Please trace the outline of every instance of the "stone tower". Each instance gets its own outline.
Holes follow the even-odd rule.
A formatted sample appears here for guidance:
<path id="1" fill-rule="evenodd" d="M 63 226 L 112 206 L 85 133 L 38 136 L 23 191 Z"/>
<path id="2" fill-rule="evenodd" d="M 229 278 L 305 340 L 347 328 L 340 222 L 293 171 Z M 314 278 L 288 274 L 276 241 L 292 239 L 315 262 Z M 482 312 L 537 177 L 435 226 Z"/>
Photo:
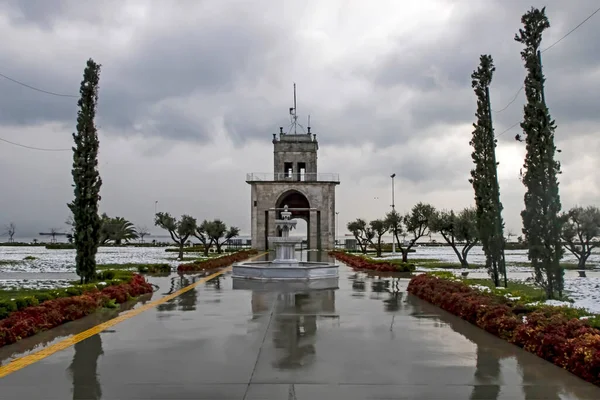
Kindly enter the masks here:
<path id="1" fill-rule="evenodd" d="M 306 133 L 296 133 L 297 124 L 294 105 L 290 110 L 293 122 L 289 133 L 284 133 L 282 126 L 278 135 L 273 133 L 274 159 L 274 173 L 247 173 L 246 182 L 251 185 L 251 233 L 252 247 L 259 250 L 268 250 L 268 236 L 280 236 L 281 232 L 276 232 L 275 219 L 279 219 L 285 205 L 292 213 L 292 218 L 304 219 L 307 223 L 308 249 L 333 249 L 335 241 L 335 189 L 339 183 L 339 175 L 331 173 L 318 173 L 317 164 L 318 144 L 316 134 L 312 134 L 309 126 Z"/>

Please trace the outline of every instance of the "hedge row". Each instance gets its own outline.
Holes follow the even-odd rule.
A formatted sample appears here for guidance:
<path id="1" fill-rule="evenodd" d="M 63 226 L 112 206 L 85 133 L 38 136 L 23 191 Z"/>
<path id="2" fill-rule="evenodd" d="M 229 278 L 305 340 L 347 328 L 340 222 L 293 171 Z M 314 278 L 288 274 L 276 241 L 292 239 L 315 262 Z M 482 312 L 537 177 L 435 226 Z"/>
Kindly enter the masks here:
<path id="1" fill-rule="evenodd" d="M 482 293 L 461 282 L 447 280 L 423 274 L 411 279 L 407 290 L 414 295 L 466 320 L 495 335 L 547 360 L 596 385 L 600 385 L 600 331 L 592 327 L 584 320 L 567 317 L 559 308 L 553 307 L 530 308 L 496 295 Z"/>
<path id="2" fill-rule="evenodd" d="M 176 270 L 181 273 L 202 271 L 221 268 L 246 259 L 253 255 L 257 254 L 258 250 L 243 250 L 230 255 L 228 255 L 216 258 L 211 258 L 204 260 L 195 261 L 190 263 L 180 264 Z"/>
<path id="3" fill-rule="evenodd" d="M 392 260 L 376 260 L 368 258 L 362 256 L 358 256 L 339 251 L 330 251 L 328 254 L 351 267 L 356 269 L 371 270 L 382 272 L 411 272 L 415 270 L 415 265 L 408 263 L 403 263 L 398 260 L 390 261 Z"/>
<path id="4" fill-rule="evenodd" d="M 132 297 L 136 297 L 153 291 L 152 286 L 140 275 L 135 274 L 129 283 L 122 283 L 118 285 L 107 287 L 101 290 L 96 289 L 88 291 L 84 294 L 76 296 L 59 298 L 45 301 L 37 305 L 33 305 L 11 313 L 8 317 L 0 321 L 0 347 L 33 335 L 39 332 L 53 328 L 70 321 L 76 320 L 92 313 L 102 307 L 114 307 L 115 303 L 123 303 Z"/>

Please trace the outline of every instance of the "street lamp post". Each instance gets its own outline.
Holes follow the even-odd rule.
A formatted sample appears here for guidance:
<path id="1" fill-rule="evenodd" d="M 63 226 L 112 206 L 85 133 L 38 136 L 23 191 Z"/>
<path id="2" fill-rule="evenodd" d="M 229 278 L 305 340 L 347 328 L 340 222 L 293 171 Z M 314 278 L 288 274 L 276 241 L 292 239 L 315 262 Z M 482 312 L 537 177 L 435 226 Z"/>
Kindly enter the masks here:
<path id="1" fill-rule="evenodd" d="M 392 202 L 391 206 L 392 208 L 392 212 L 395 212 L 395 205 L 394 186 L 394 179 L 396 175 L 394 172 L 390 177 L 391 177 L 392 181 Z M 395 236 L 396 238 L 395 231 L 395 226 L 393 232 L 392 245 L 392 254 L 394 254 L 396 253 L 395 248 Z"/>
<path id="2" fill-rule="evenodd" d="M 158 201 L 155 201 L 154 213 L 156 216 L 157 212 L 157 207 Z"/>
<path id="3" fill-rule="evenodd" d="M 336 222 L 335 235 L 334 239 L 336 246 L 333 247 L 337 247 L 337 243 L 339 235 L 339 230 L 338 232 L 339 226 L 339 212 L 335 212 L 336 216 Z"/>

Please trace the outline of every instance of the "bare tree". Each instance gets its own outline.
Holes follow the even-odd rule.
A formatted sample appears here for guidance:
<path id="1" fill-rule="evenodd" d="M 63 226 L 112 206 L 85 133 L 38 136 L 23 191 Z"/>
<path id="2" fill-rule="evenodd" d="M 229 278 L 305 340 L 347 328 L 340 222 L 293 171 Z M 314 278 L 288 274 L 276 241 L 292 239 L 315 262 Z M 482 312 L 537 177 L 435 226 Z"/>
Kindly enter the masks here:
<path id="1" fill-rule="evenodd" d="M 389 231 L 389 227 L 385 220 L 378 219 L 370 222 L 369 225 L 371 234 L 366 237 L 369 237 L 369 242 L 376 250 L 377 257 L 382 257 L 382 236 Z"/>
<path id="2" fill-rule="evenodd" d="M 594 248 L 600 246 L 600 208 L 593 206 L 584 207 L 574 207 L 566 213 L 562 213 L 561 218 L 562 226 L 561 237 L 564 242 L 563 244 L 578 260 L 578 268 L 585 269 L 587 260 Z"/>
<path id="3" fill-rule="evenodd" d="M 137 234 L 140 240 L 140 243 L 144 243 L 144 238 L 145 236 L 149 236 L 151 235 L 148 228 L 145 226 L 139 226 L 141 227 L 137 227 Z"/>
<path id="4" fill-rule="evenodd" d="M 367 248 L 369 244 L 374 237 L 374 234 L 365 220 L 359 218 L 354 221 L 348 223 L 347 228 L 354 236 L 363 254 L 367 254 Z"/>
<path id="5" fill-rule="evenodd" d="M 429 221 L 433 216 L 435 212 L 435 208 L 431 205 L 419 202 L 403 217 L 394 210 L 386 214 L 385 220 L 389 230 L 394 234 L 398 247 L 402 254 L 402 262 L 408 262 L 408 253 L 412 247 L 416 244 L 417 240 L 422 237 L 430 235 L 429 225 Z M 405 233 L 412 234 L 413 237 L 407 245 L 400 243 L 399 236 L 405 237 Z"/>
<path id="6" fill-rule="evenodd" d="M 9 237 L 8 242 L 10 243 L 14 242 L 14 236 L 16 231 L 16 227 L 15 223 L 11 222 L 6 226 L 6 230 L 5 234 Z"/>
<path id="7" fill-rule="evenodd" d="M 511 238 L 512 237 L 516 236 L 512 230 L 508 229 L 507 231 L 506 238 L 507 236 L 506 241 L 509 242 L 510 242 Z"/>
<path id="8" fill-rule="evenodd" d="M 181 261 L 183 258 L 184 246 L 190 236 L 196 231 L 197 223 L 196 219 L 188 215 L 182 215 L 180 221 L 168 213 L 158 212 L 155 216 L 155 225 L 168 231 L 172 239 L 177 245 L 179 249 L 179 255 L 178 257 Z"/>
<path id="9" fill-rule="evenodd" d="M 467 259 L 469 251 L 479 242 L 479 234 L 477 226 L 477 216 L 475 208 L 464 208 L 458 215 L 451 211 L 435 211 L 429 221 L 429 225 L 430 231 L 438 232 L 451 247 L 457 256 L 462 266 L 468 269 L 469 265 Z M 459 243 L 463 246 L 461 250 L 458 249 Z"/>

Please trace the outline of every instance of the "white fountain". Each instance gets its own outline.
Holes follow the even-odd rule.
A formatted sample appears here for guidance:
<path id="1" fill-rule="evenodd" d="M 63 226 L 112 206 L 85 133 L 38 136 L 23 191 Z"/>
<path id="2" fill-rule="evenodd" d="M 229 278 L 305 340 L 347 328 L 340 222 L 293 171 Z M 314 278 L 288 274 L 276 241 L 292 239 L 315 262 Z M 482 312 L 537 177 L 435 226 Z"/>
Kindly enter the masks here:
<path id="1" fill-rule="evenodd" d="M 275 219 L 276 229 L 281 232 L 281 236 L 267 238 L 270 244 L 275 245 L 275 259 L 271 261 L 264 261 L 242 262 L 234 264 L 232 268 L 232 275 L 234 282 L 234 288 L 247 288 L 257 285 L 249 284 L 248 280 L 275 282 L 284 282 L 293 289 L 306 288 L 314 289 L 337 288 L 338 282 L 338 265 L 333 263 L 321 262 L 298 261 L 295 257 L 295 249 L 297 244 L 301 242 L 302 238 L 289 237 L 290 231 L 296 227 L 296 221 L 290 219 L 292 214 L 286 205 L 281 213 L 281 219 Z"/>

